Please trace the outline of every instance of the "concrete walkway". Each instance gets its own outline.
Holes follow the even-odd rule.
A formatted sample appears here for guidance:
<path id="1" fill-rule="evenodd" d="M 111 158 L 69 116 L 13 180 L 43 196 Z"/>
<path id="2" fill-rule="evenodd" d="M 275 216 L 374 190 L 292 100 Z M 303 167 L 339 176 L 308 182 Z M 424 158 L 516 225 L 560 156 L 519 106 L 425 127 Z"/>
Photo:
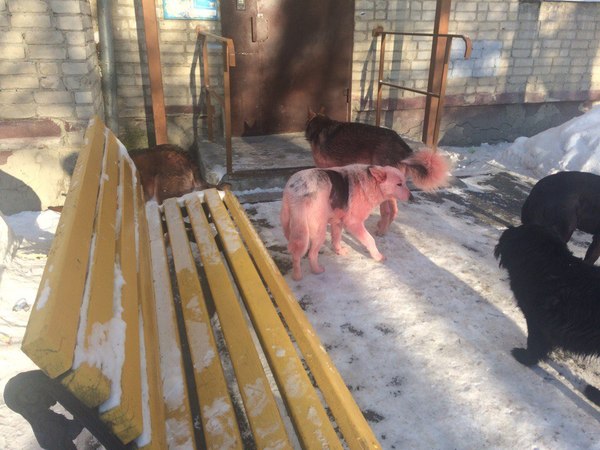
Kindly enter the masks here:
<path id="1" fill-rule="evenodd" d="M 266 190 L 278 188 L 282 189 L 291 174 L 301 169 L 314 166 L 309 144 L 304 137 L 304 132 L 264 136 L 238 137 L 232 139 L 232 174 L 227 174 L 226 165 L 226 152 L 224 146 L 204 141 L 200 145 L 199 154 L 200 164 L 203 176 L 209 183 L 216 184 L 223 181 L 230 183 L 234 191 Z"/>

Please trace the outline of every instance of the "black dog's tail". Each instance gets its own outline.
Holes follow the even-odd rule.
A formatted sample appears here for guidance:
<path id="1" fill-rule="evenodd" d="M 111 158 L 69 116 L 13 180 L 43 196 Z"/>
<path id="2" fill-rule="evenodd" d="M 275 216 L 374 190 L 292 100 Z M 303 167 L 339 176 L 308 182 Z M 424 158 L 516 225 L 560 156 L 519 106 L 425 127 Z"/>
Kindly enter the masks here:
<path id="1" fill-rule="evenodd" d="M 422 150 L 401 161 L 399 166 L 404 166 L 408 175 L 410 176 L 417 187 L 426 191 L 430 191 L 448 184 L 449 164 L 448 160 L 437 152 L 429 150 Z"/>

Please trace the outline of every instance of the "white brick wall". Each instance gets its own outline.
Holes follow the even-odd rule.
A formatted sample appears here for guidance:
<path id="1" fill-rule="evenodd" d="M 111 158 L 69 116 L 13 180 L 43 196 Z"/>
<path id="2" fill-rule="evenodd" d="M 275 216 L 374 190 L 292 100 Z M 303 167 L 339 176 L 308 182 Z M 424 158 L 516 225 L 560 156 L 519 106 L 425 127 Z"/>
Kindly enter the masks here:
<path id="1" fill-rule="evenodd" d="M 600 3 L 546 2 L 524 2 L 520 0 L 454 0 L 450 17 L 450 32 L 469 35 L 474 45 L 471 60 L 463 60 L 464 47 L 461 40 L 454 40 L 446 94 L 454 105 L 471 105 L 593 99 L 600 99 Z M 84 124 L 91 115 L 103 112 L 100 78 L 94 33 L 96 8 L 96 0 L 0 0 L 0 122 L 18 119 L 43 120 L 50 118 L 60 124 L 63 133 L 59 140 L 61 146 L 80 144 Z M 436 8 L 436 0 L 355 0 L 352 110 L 354 115 L 373 110 L 376 90 L 379 40 L 372 37 L 374 27 L 383 26 L 387 31 L 431 32 Z M 135 145 L 144 145 L 146 108 L 150 101 L 145 57 L 139 55 L 145 44 L 138 31 L 142 25 L 141 3 L 133 0 L 114 0 L 113 18 L 118 81 L 117 95 L 122 137 L 142 137 Z M 199 23 L 207 30 L 219 33 L 219 22 L 208 21 L 163 20 L 162 1 L 157 1 L 162 65 L 170 140 L 184 146 L 192 142 L 191 130 L 185 128 L 194 101 L 193 94 L 199 95 L 199 77 L 195 93 L 190 92 L 190 73 L 196 48 L 195 28 Z M 431 46 L 430 38 L 389 36 L 384 76 L 391 81 L 416 89 L 426 90 Z M 422 96 L 410 92 L 384 89 L 384 98 L 395 100 L 388 106 L 397 110 L 418 107 Z M 210 70 L 211 82 L 220 80 L 220 46 L 209 47 L 215 64 Z M 6 147 L 7 143 L 0 142 L 0 152 Z"/>
<path id="2" fill-rule="evenodd" d="M 25 209 L 45 208 L 50 205 L 61 205 L 69 183 L 72 154 L 78 152 L 82 145 L 84 131 L 90 117 L 103 112 L 100 89 L 100 79 L 92 25 L 91 11 L 88 0 L 0 0 L 0 122 L 0 151 L 3 163 L 0 169 L 0 211 L 11 213 Z M 22 193 L 32 191 L 31 195 L 24 197 Z M 19 138 L 9 138 L 16 133 Z"/>
<path id="3" fill-rule="evenodd" d="M 68 185 L 68 173 L 64 170 L 62 157 L 80 148 L 85 125 L 90 116 L 104 113 L 94 35 L 96 0 L 0 0 L 0 133 L 4 124 L 20 120 L 43 123 L 47 130 L 61 130 L 49 137 L 30 140 L 0 140 L 0 152 L 11 152 L 1 170 L 33 187 L 44 205 L 61 203 L 61 194 Z M 593 99 L 600 98 L 600 3 L 542 2 L 525 2 L 518 0 L 454 0 L 450 18 L 450 32 L 466 34 L 473 40 L 473 52 L 471 60 L 463 60 L 463 44 L 459 39 L 454 42 L 447 89 L 448 99 L 455 105 L 471 105 Z M 371 34 L 374 27 L 381 26 L 390 31 L 431 32 L 435 14 L 436 0 L 356 0 L 354 39 L 352 109 L 354 115 L 373 110 L 377 73 L 378 42 Z M 115 0 L 113 13 L 118 81 L 117 95 L 121 129 L 120 135 L 135 145 L 144 145 L 149 86 L 145 57 L 139 54 L 145 44 L 137 33 L 143 19 L 139 4 L 133 0 Z M 219 23 L 162 19 L 162 1 L 157 1 L 165 98 L 169 120 L 169 140 L 185 147 L 191 143 L 191 109 L 194 99 L 190 87 L 190 73 L 196 48 L 195 26 L 201 24 L 210 31 L 219 32 Z M 387 48 L 386 79 L 416 89 L 426 90 L 431 46 L 430 38 L 389 38 Z M 389 106 L 397 111 L 417 107 L 423 96 L 409 92 L 384 90 L 384 98 L 393 99 Z M 54 168 L 50 180 L 26 179 L 34 170 L 22 170 L 23 161 L 38 161 L 41 154 L 56 159 L 43 165 Z M 209 73 L 212 82 L 220 80 L 219 46 L 213 45 L 210 50 L 215 62 Z M 0 211 L 11 197 L 0 176 Z M 25 207 L 16 196 L 13 206 Z"/>
<path id="4" fill-rule="evenodd" d="M 86 0 L 0 0 L 0 15 L 4 20 L 5 25 L 0 31 L 0 42 L 4 50 L 0 54 L 0 90 L 11 91 L 16 96 L 33 99 L 24 110 L 27 117 L 32 117 L 31 108 L 35 108 L 35 118 L 58 117 L 75 122 L 89 119 L 90 115 L 75 110 L 75 95 L 84 85 L 86 91 L 94 90 L 99 93 L 100 83 L 89 5 Z M 5 104 L 0 100 L 0 120 L 14 117 L 19 115 L 14 109 L 14 103 Z M 53 103 L 59 105 L 55 114 L 49 105 Z M 76 83 L 68 79 L 75 75 L 81 79 Z M 9 98 L 5 95 L 1 98 Z"/>
<path id="5" fill-rule="evenodd" d="M 463 60 L 464 45 L 460 39 L 454 40 L 447 90 L 454 103 L 467 105 L 493 101 L 510 102 L 557 100 L 600 92 L 600 70 L 596 46 L 600 36 L 600 4 L 583 4 L 543 2 L 528 3 L 517 0 L 455 0 L 451 11 L 449 32 L 469 35 L 474 45 L 471 60 Z M 374 89 L 364 89 L 376 83 L 377 63 L 373 58 L 373 53 L 378 51 L 378 42 L 372 36 L 372 31 L 377 25 L 391 31 L 431 32 L 436 8 L 436 0 L 355 0 L 355 16 L 352 109 L 355 113 L 374 109 Z M 138 20 L 141 24 L 141 11 L 136 12 L 133 0 L 118 0 L 114 6 L 115 39 L 118 79 L 119 114 L 123 119 L 134 121 L 144 117 L 144 93 L 148 96 L 146 60 L 140 61 L 138 38 Z M 193 59 L 196 38 L 194 30 L 199 23 L 218 32 L 219 24 L 211 21 L 201 22 L 163 19 L 162 2 L 157 2 L 157 16 L 159 20 L 161 55 L 167 112 L 175 116 L 174 108 L 190 108 L 193 100 L 189 87 L 189 73 Z M 426 90 L 431 49 L 431 39 L 414 37 L 395 38 L 389 36 L 386 58 L 386 78 L 414 89 Z M 384 90 L 384 96 L 402 100 L 395 103 L 396 108 L 414 107 L 419 102 L 403 103 L 402 99 L 419 100 L 422 96 L 409 92 Z M 211 79 L 219 80 L 218 71 L 213 67 Z"/>
<path id="6" fill-rule="evenodd" d="M 113 14 L 115 54 L 118 83 L 118 109 L 122 127 L 119 135 L 129 146 L 136 147 L 147 145 L 145 131 L 141 132 L 140 127 L 145 127 L 146 107 L 150 102 L 148 71 L 145 55 L 140 58 L 140 47 L 145 49 L 145 41 L 139 30 L 143 21 L 141 8 L 137 12 L 134 0 L 118 0 L 113 3 Z M 162 74 L 166 108 L 169 122 L 168 129 L 170 141 L 187 148 L 193 141 L 191 112 L 194 100 L 190 87 L 190 76 L 196 48 L 196 28 L 199 24 L 206 30 L 219 33 L 219 23 L 214 21 L 163 20 L 162 1 L 157 1 L 157 17 L 159 24 L 159 32 Z M 211 46 L 211 81 L 219 81 L 221 77 L 217 75 L 221 70 L 220 46 Z M 196 60 L 196 96 L 200 96 L 200 65 Z M 189 124 L 188 129 L 181 129 L 177 117 L 185 113 L 190 117 L 184 121 Z"/>
<path id="7" fill-rule="evenodd" d="M 461 40 L 454 40 L 446 94 L 457 98 L 458 103 L 469 105 L 489 101 L 489 93 L 509 102 L 555 100 L 592 97 L 600 97 L 600 3 L 541 2 L 537 3 L 522 2 L 518 0 L 493 1 L 477 0 L 454 0 L 450 17 L 450 33 L 469 35 L 474 46 L 471 59 L 463 60 L 464 45 Z M 370 64 L 366 56 L 375 43 L 369 32 L 378 24 L 388 31 L 405 31 L 431 32 L 433 16 L 424 15 L 425 11 L 434 13 L 435 1 L 409 1 L 388 0 L 379 2 L 357 1 L 356 6 L 356 29 L 354 46 L 355 50 L 353 70 L 353 111 L 374 108 L 372 93 L 361 91 L 360 86 L 376 82 L 376 71 L 370 71 L 375 77 L 364 79 L 364 66 Z M 386 58 L 386 76 L 391 80 L 401 80 L 409 88 L 426 82 L 430 55 L 418 41 L 415 53 L 415 38 L 395 39 L 389 35 Z M 398 91 L 387 94 L 406 99 L 420 96 L 409 92 Z M 381 9 L 388 9 L 388 20 L 378 20 L 373 17 Z M 399 72 L 408 65 L 410 72 Z"/>

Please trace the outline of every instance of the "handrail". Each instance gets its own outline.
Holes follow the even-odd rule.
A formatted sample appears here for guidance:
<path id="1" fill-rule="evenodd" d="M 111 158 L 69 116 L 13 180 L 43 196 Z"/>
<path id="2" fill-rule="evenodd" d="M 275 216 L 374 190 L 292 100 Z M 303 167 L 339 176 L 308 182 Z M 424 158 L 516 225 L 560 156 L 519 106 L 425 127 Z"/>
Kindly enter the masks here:
<path id="1" fill-rule="evenodd" d="M 380 126 L 382 86 L 386 86 L 412 92 L 439 99 L 438 107 L 435 113 L 435 121 L 436 125 L 432 134 L 424 137 L 422 141 L 436 148 L 439 135 L 439 125 L 441 118 L 441 112 L 446 85 L 448 64 L 450 57 L 450 51 L 453 38 L 459 38 L 463 40 L 465 44 L 464 58 L 469 60 L 472 50 L 472 43 L 470 38 L 466 36 L 457 34 L 437 33 L 405 32 L 396 32 L 386 31 L 380 26 L 374 29 L 372 33 L 373 37 L 381 37 L 380 56 L 378 78 L 378 83 L 376 107 L 376 125 Z M 383 76 L 385 57 L 385 35 L 420 36 L 436 38 L 445 38 L 444 55 L 442 78 L 439 91 L 435 92 L 426 91 L 415 89 L 384 81 Z M 426 104 L 425 116 L 429 116 L 428 106 Z M 430 73 L 432 69 L 430 66 Z"/>
<path id="2" fill-rule="evenodd" d="M 232 152 L 232 134 L 231 111 L 230 74 L 230 68 L 236 66 L 236 62 L 234 44 L 232 39 L 224 37 L 202 30 L 201 26 L 197 26 L 196 31 L 199 40 L 202 36 L 202 54 L 204 74 L 202 88 L 206 95 L 207 109 L 207 126 L 208 138 L 211 142 L 215 142 L 214 131 L 214 123 L 215 117 L 212 99 L 216 100 L 222 108 L 225 124 L 225 130 L 226 168 L 228 176 L 233 173 Z M 223 96 L 219 95 L 210 85 L 208 43 L 208 38 L 221 43 L 223 50 Z"/>

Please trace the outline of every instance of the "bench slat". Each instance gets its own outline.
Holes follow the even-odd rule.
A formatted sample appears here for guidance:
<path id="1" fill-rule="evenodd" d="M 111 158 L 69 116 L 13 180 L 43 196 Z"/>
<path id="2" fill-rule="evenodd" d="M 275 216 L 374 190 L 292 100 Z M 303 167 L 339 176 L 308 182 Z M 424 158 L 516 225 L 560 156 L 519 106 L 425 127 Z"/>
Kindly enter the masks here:
<path id="1" fill-rule="evenodd" d="M 95 120 L 86 133 L 86 144 L 79 155 L 69 190 L 48 258 L 51 263 L 46 265 L 41 281 L 35 304 L 32 309 L 22 344 L 22 349 L 36 365 L 42 369 L 53 379 L 71 369 L 76 341 L 77 328 L 57 325 L 63 323 L 78 323 L 86 277 L 94 222 L 96 203 L 100 181 L 103 152 L 96 149 L 104 149 L 105 128 L 101 120 Z"/>
<path id="2" fill-rule="evenodd" d="M 93 255 L 88 274 L 88 279 L 82 307 L 72 372 L 61 381 L 67 388 L 89 407 L 95 407 L 109 399 L 111 380 L 107 376 L 114 376 L 116 359 L 111 347 L 110 340 L 120 327 L 121 320 L 112 321 L 114 314 L 115 254 L 116 250 L 117 188 L 119 179 L 118 162 L 118 144 L 114 135 L 110 134 L 107 141 L 103 175 L 100 181 L 100 190 L 92 250 Z"/>
<path id="3" fill-rule="evenodd" d="M 315 330 L 305 315 L 267 250 L 236 197 L 230 192 L 226 192 L 224 200 L 250 251 L 277 304 L 326 400 L 350 448 L 382 448 L 356 403 L 338 371 L 320 341 Z"/>
<path id="4" fill-rule="evenodd" d="M 141 340 L 144 355 L 141 360 L 141 367 L 144 378 L 142 384 L 142 394 L 144 403 L 143 410 L 144 427 L 142 435 L 135 440 L 138 447 L 148 450 L 162 450 L 167 448 L 167 442 L 165 425 L 166 421 L 166 414 L 162 391 L 157 320 L 155 308 L 156 304 L 152 282 L 152 263 L 150 259 L 150 248 L 145 244 L 150 242 L 146 217 L 146 209 L 141 185 L 138 181 L 136 185 L 136 204 L 138 225 L 139 267 L 138 285 L 141 328 L 143 336 Z"/>
<path id="5" fill-rule="evenodd" d="M 160 362 L 163 396 L 166 414 L 166 429 L 168 446 L 184 448 L 196 448 L 193 420 L 190 410 L 190 404 L 181 351 L 181 344 L 177 326 L 177 322 L 169 273 L 169 268 L 160 214 L 156 203 L 151 202 L 146 205 L 146 215 L 148 223 L 151 253 L 153 281 L 156 303 L 156 308 L 160 353 Z"/>
<path id="6" fill-rule="evenodd" d="M 118 265 L 124 282 L 121 289 L 122 319 L 126 325 L 125 331 L 124 358 L 121 369 L 114 375 L 118 378 L 113 381 L 110 399 L 100 406 L 101 419 L 110 424 L 112 430 L 123 442 L 128 443 L 141 434 L 143 425 L 142 410 L 142 393 L 141 380 L 138 290 L 137 276 L 138 272 L 138 261 L 136 249 L 136 224 L 139 220 L 135 220 L 135 202 L 132 169 L 128 161 L 121 158 L 119 162 L 120 168 L 119 196 L 120 206 L 119 235 L 117 243 Z"/>
<path id="7" fill-rule="evenodd" d="M 163 204 L 173 256 L 187 337 L 191 354 L 198 398 L 202 399 L 201 417 L 207 448 L 216 449 L 242 448 L 242 443 L 233 406 L 230 399 L 214 336 L 212 330 L 209 315 L 189 243 L 180 209 L 175 199 L 166 200 Z"/>
<path id="8" fill-rule="evenodd" d="M 205 198 L 218 231 L 221 236 L 224 248 L 238 286 L 242 292 L 243 298 L 277 382 L 293 421 L 301 442 L 304 448 L 342 448 L 337 435 L 305 370 L 268 294 L 226 209 L 217 192 L 213 191 L 205 191 Z"/>
<path id="9" fill-rule="evenodd" d="M 291 448 L 284 425 L 254 344 L 229 276 L 200 205 L 197 203 L 190 207 L 190 217 L 196 241 L 200 250 L 200 255 L 206 274 L 221 326 L 232 362 L 251 428 L 258 448 Z"/>

